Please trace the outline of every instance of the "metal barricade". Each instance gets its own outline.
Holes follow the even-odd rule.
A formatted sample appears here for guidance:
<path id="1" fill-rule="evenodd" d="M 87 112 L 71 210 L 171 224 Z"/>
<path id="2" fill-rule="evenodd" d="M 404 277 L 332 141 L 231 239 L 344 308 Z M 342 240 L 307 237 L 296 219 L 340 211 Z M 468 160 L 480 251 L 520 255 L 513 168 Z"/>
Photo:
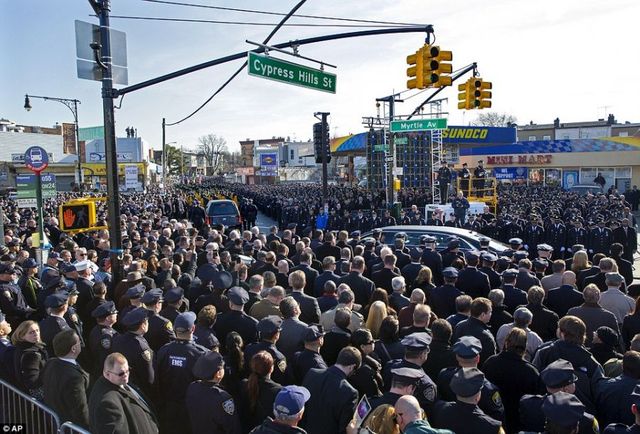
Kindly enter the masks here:
<path id="1" fill-rule="evenodd" d="M 24 429 L 14 432 L 19 432 L 45 434 L 57 434 L 60 426 L 59 418 L 56 413 L 32 397 L 26 394 L 7 383 L 0 380 L 0 421 L 4 424 L 9 424 L 22 425 Z"/>
<path id="2" fill-rule="evenodd" d="M 60 427 L 58 431 L 59 434 L 91 434 L 90 432 L 84 429 L 77 425 L 70 422 L 64 422 Z"/>

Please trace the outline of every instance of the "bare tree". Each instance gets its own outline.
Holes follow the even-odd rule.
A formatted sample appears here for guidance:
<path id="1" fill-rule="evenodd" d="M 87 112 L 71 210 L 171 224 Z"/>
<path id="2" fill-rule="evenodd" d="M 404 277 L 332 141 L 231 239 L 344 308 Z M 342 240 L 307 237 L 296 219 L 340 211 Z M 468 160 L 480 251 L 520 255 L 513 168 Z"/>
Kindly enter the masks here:
<path id="1" fill-rule="evenodd" d="M 475 126 L 503 127 L 512 126 L 516 124 L 517 120 L 515 116 L 504 113 L 490 112 L 485 113 L 480 113 L 476 119 L 470 123 Z"/>
<path id="2" fill-rule="evenodd" d="M 213 175 L 221 170 L 224 162 L 223 153 L 227 152 L 227 144 L 225 139 L 214 134 L 207 134 L 199 138 L 198 151 L 203 154 L 206 164 L 206 175 Z"/>

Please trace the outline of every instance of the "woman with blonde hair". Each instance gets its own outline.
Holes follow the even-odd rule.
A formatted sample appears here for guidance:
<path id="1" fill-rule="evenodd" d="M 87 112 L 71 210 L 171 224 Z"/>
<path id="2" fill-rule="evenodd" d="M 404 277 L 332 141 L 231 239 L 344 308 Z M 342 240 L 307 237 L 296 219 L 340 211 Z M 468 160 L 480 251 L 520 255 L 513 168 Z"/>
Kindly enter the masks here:
<path id="1" fill-rule="evenodd" d="M 571 269 L 577 276 L 580 271 L 591 268 L 591 264 L 588 260 L 588 256 L 586 251 L 581 250 L 574 253 L 571 265 Z"/>
<path id="2" fill-rule="evenodd" d="M 366 327 L 370 330 L 374 338 L 377 339 L 379 335 L 380 327 L 383 321 L 388 315 L 387 307 L 384 302 L 377 300 L 379 301 L 374 301 L 370 308 L 366 323 Z"/>
<path id="3" fill-rule="evenodd" d="M 427 266 L 423 266 L 418 273 L 418 274 L 413 283 L 412 288 L 418 288 L 422 289 L 426 296 L 426 300 L 425 303 L 428 302 L 429 298 L 430 291 L 436 287 L 432 282 L 433 276 L 432 270 Z"/>
<path id="4" fill-rule="evenodd" d="M 48 357 L 44 344 L 40 338 L 40 329 L 38 324 L 34 321 L 29 320 L 21 322 L 14 332 L 11 339 L 15 349 L 13 361 L 16 384 L 18 388 L 33 397 L 41 401 L 43 400 L 43 387 L 40 374 Z"/>
<path id="5" fill-rule="evenodd" d="M 388 404 L 383 404 L 374 409 L 366 420 L 364 426 L 377 434 L 399 434 L 400 431 L 399 427 L 395 421 L 395 415 L 396 415 L 394 407 Z"/>

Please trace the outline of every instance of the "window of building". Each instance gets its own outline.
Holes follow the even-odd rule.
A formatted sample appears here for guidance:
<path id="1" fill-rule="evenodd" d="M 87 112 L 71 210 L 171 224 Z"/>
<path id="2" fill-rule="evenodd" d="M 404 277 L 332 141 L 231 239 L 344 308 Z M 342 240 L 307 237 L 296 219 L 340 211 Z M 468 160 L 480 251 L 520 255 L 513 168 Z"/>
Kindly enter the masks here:
<path id="1" fill-rule="evenodd" d="M 571 137 L 567 134 L 565 134 L 562 136 L 562 140 L 569 140 L 570 138 Z"/>
<path id="2" fill-rule="evenodd" d="M 543 140 L 551 140 L 551 136 L 549 135 L 544 135 L 543 138 Z"/>
<path id="3" fill-rule="evenodd" d="M 528 141 L 534 141 L 536 140 L 536 136 L 535 135 L 533 136 L 529 136 Z"/>
<path id="4" fill-rule="evenodd" d="M 628 132 L 624 131 L 625 132 L 621 132 L 617 135 L 620 137 L 628 137 Z"/>
<path id="5" fill-rule="evenodd" d="M 550 186 L 556 186 L 560 185 L 562 177 L 561 172 L 562 174 L 561 169 L 546 169 L 545 172 L 545 185 Z"/>
<path id="6" fill-rule="evenodd" d="M 620 168 L 615 168 L 615 178 L 632 178 L 632 171 L 631 167 L 618 167 Z"/>
<path id="7" fill-rule="evenodd" d="M 294 151 L 292 148 L 290 151 L 290 158 L 292 161 L 295 157 L 294 155 Z"/>
<path id="8" fill-rule="evenodd" d="M 529 182 L 531 185 L 542 184 L 544 183 L 544 169 L 530 168 L 529 171 Z"/>

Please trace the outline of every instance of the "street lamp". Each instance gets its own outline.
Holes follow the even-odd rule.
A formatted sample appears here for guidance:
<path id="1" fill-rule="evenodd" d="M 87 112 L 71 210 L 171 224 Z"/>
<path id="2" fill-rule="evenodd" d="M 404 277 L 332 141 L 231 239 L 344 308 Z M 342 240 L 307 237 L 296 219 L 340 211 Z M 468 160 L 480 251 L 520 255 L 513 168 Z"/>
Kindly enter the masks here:
<path id="1" fill-rule="evenodd" d="M 77 105 L 81 103 L 78 99 L 73 99 L 59 98 L 51 97 L 30 95 L 26 94 L 25 99 L 24 107 L 26 111 L 31 111 L 32 107 L 30 103 L 30 98 L 37 98 L 45 100 L 59 102 L 65 105 L 73 113 L 75 128 L 75 149 L 77 157 L 77 182 L 80 192 L 83 192 L 82 171 L 80 155 L 79 142 L 78 113 Z"/>

